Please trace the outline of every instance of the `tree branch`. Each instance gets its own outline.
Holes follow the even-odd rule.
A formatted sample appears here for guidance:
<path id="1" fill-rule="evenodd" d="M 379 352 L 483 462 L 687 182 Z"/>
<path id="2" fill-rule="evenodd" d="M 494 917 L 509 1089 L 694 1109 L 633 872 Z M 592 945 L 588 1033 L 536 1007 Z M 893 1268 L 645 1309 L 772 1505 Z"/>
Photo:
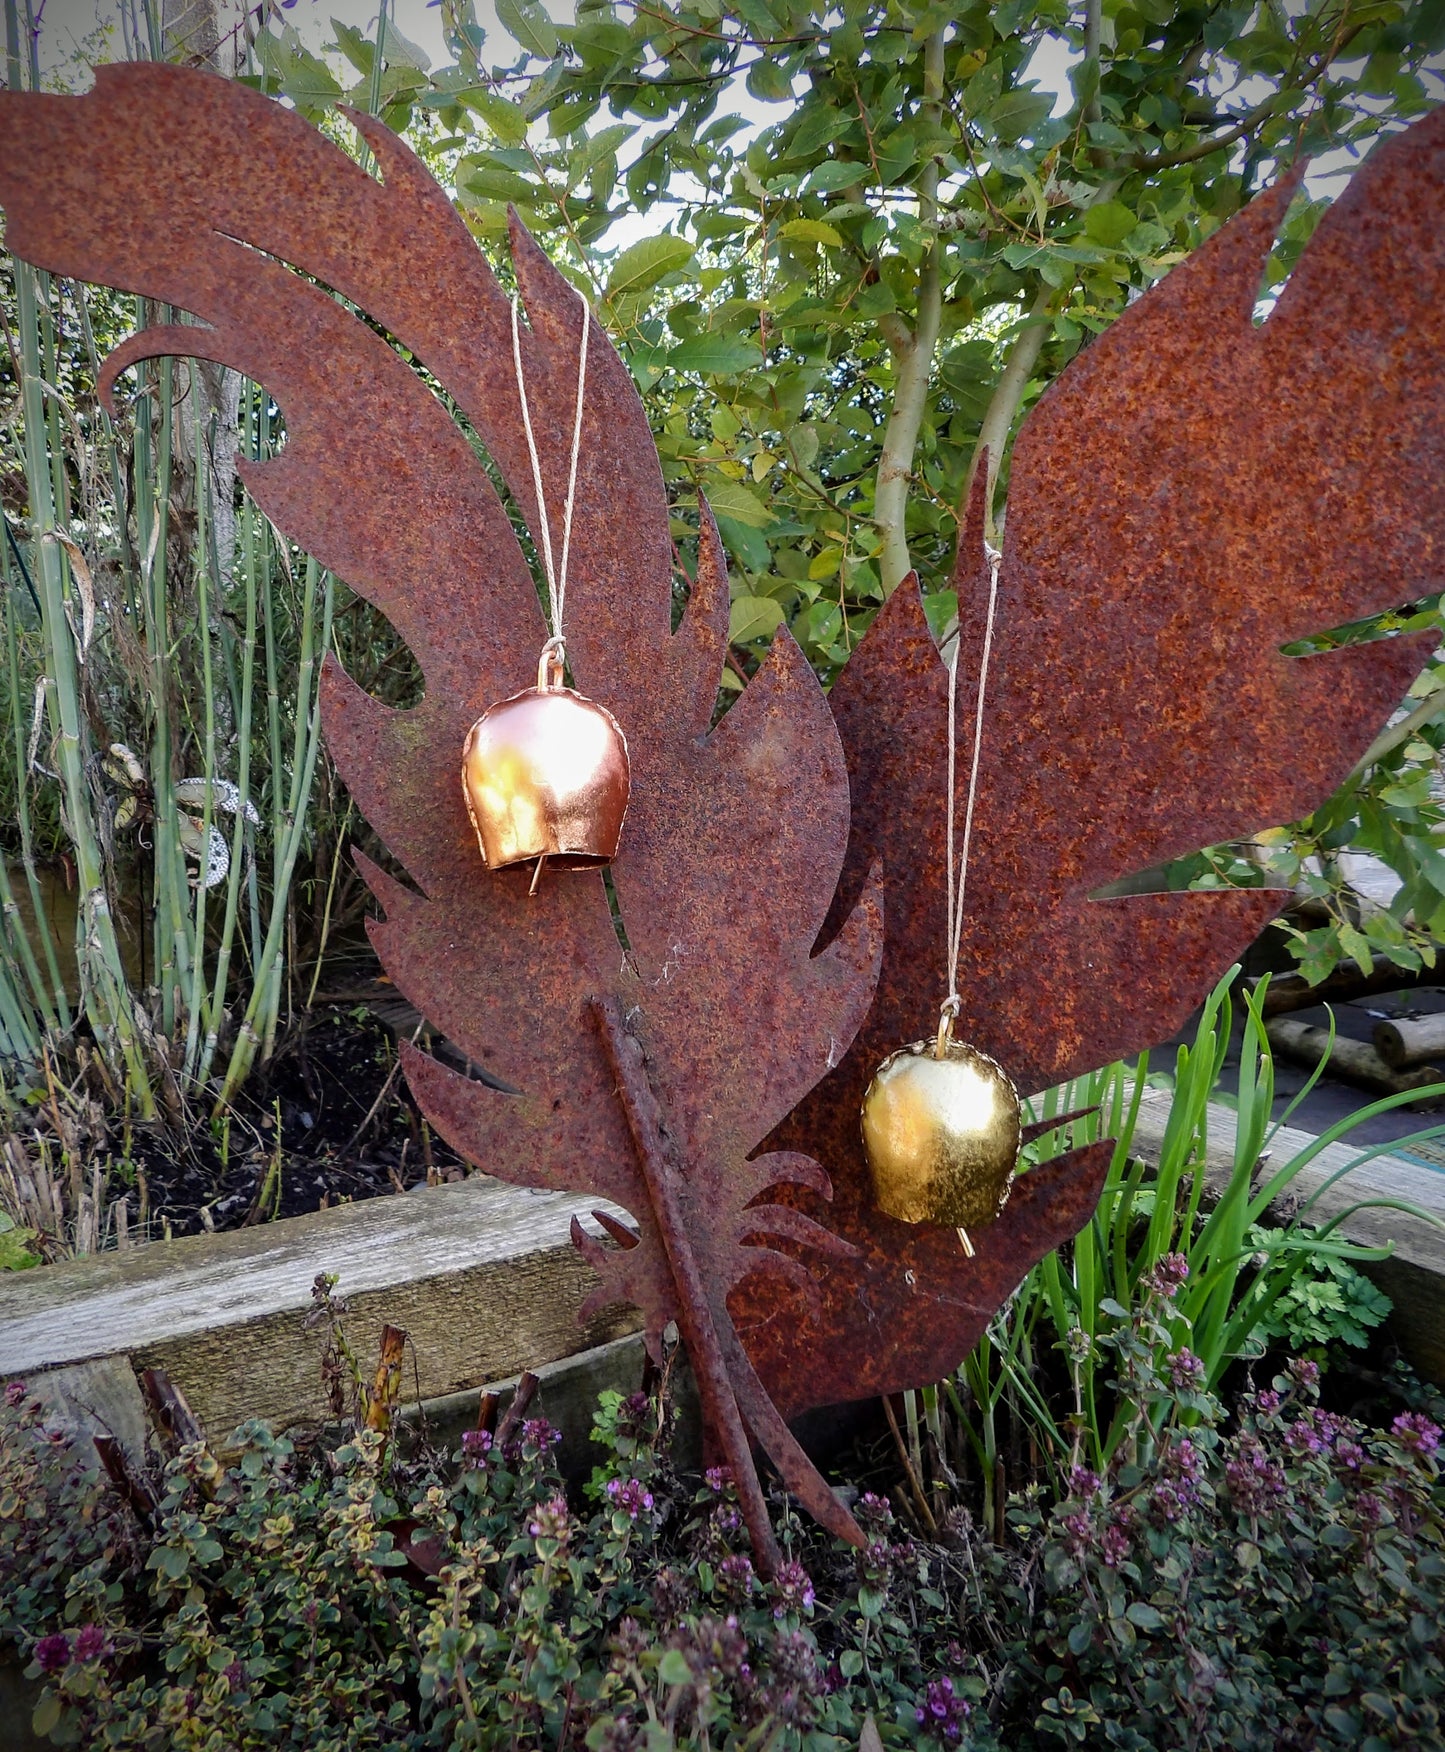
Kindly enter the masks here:
<path id="1" fill-rule="evenodd" d="M 995 484 L 1014 420 L 1048 331 L 1050 288 L 1043 286 L 1035 297 L 987 408 L 962 491 L 961 503 L 967 504 L 982 456 L 987 452 L 987 477 L 985 497 L 985 537 L 993 543 L 997 533 L 993 509 Z"/>
<path id="2" fill-rule="evenodd" d="M 877 470 L 874 519 L 882 537 L 880 569 L 884 591 L 890 594 L 911 568 L 906 536 L 906 505 L 914 455 L 926 405 L 933 360 L 941 324 L 942 297 L 941 242 L 937 234 L 938 158 L 932 154 L 921 172 L 918 185 L 919 217 L 929 236 L 920 272 L 917 316 L 910 341 L 901 348 L 882 322 L 879 327 L 894 353 L 896 385 Z M 923 114 L 937 126 L 942 117 L 944 45 L 942 30 L 930 34 L 924 49 Z"/>

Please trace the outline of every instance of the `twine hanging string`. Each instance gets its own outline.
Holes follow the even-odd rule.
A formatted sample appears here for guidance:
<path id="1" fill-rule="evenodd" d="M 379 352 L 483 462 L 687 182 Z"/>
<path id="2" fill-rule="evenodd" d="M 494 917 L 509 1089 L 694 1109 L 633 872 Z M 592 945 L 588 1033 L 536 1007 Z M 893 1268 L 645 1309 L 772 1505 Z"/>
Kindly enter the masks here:
<path id="1" fill-rule="evenodd" d="M 944 1038 L 944 1026 L 957 1016 L 961 1006 L 957 978 L 969 854 L 977 796 L 988 677 L 996 613 L 1001 552 L 986 544 L 990 583 L 976 701 L 973 746 L 962 841 L 955 872 L 956 766 L 956 712 L 959 641 L 956 637 L 953 660 L 949 667 L 947 773 L 948 799 L 946 832 L 947 880 L 946 971 L 948 994 L 940 1010 L 940 1044 Z"/>
<path id="2" fill-rule="evenodd" d="M 566 648 L 564 630 L 565 601 L 584 403 L 591 314 L 585 293 L 578 289 L 582 312 L 575 406 L 567 491 L 564 509 L 560 564 L 555 561 L 539 454 L 527 396 L 521 350 L 519 298 L 511 300 L 511 328 L 514 368 L 531 465 L 538 515 L 540 545 L 548 591 L 550 634 L 540 653 L 537 684 L 539 691 L 549 684 L 551 665 L 555 663 L 559 676 L 564 672 Z M 545 853 L 538 856 L 528 895 L 535 895 L 546 859 Z"/>
<path id="3" fill-rule="evenodd" d="M 538 509 L 540 544 L 548 590 L 551 635 L 543 649 L 543 665 L 553 652 L 560 663 L 565 654 L 564 617 L 568 567 L 583 414 L 591 312 L 584 292 L 577 290 L 583 311 L 577 375 L 577 384 L 568 483 L 564 509 L 560 564 L 555 563 L 541 467 L 525 384 L 521 350 L 519 300 L 514 298 L 511 305 L 511 327 L 514 366 Z"/>
<path id="4" fill-rule="evenodd" d="M 946 963 L 948 994 L 941 1006 L 935 1055 L 943 1058 L 953 1023 L 961 1007 L 957 978 L 969 852 L 977 797 L 988 676 L 996 614 L 1001 552 L 984 544 L 991 575 L 976 700 L 973 746 L 962 842 L 955 871 L 956 767 L 956 714 L 959 641 L 956 637 L 953 660 L 949 667 L 947 773 L 948 800 L 946 830 L 947 882 Z M 957 1226 L 956 1233 L 964 1254 L 971 1259 L 976 1253 L 965 1226 Z"/>

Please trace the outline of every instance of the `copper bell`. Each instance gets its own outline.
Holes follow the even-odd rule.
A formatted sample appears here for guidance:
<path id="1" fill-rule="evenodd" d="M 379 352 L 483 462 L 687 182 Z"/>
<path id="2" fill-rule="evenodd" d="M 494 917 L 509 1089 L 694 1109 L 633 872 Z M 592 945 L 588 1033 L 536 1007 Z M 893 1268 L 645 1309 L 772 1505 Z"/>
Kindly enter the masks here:
<path id="1" fill-rule="evenodd" d="M 527 862 L 549 860 L 562 869 L 580 870 L 608 864 L 616 854 L 629 794 L 629 764 L 625 736 L 611 712 L 563 685 L 564 666 L 562 640 L 553 638 L 544 648 L 539 661 L 537 685 L 488 709 L 469 730 L 463 753 L 462 778 L 467 807 L 485 863 L 492 871 Z"/>
<path id="2" fill-rule="evenodd" d="M 981 1050 L 952 1039 L 953 1009 L 945 1005 L 935 1041 L 917 1041 L 889 1055 L 877 1068 L 861 1107 L 863 1140 L 878 1206 L 887 1215 L 908 1223 L 930 1223 L 957 1228 L 966 1253 L 973 1254 L 966 1227 L 995 1221 L 1009 1195 L 1021 1141 L 1021 1106 L 1015 1086 L 1000 1066 Z"/>

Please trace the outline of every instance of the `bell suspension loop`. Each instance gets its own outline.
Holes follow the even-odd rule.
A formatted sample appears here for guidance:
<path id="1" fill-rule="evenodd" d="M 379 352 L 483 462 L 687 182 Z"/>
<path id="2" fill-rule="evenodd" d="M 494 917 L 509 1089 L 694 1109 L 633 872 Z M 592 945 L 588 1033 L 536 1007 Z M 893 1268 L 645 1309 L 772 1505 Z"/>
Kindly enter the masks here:
<path id="1" fill-rule="evenodd" d="M 513 365 L 536 502 L 535 538 L 545 577 L 548 635 L 538 656 L 535 685 L 489 708 L 470 728 L 463 751 L 462 777 L 465 802 L 486 867 L 495 871 L 518 865 L 532 865 L 530 893 L 535 894 L 544 867 L 593 870 L 610 862 L 616 853 L 631 786 L 626 739 L 613 714 L 566 685 L 565 607 L 585 396 L 591 313 L 584 293 L 578 292 L 582 315 L 567 484 L 559 554 L 556 550 L 522 358 L 519 303 L 513 300 L 511 318 Z"/>

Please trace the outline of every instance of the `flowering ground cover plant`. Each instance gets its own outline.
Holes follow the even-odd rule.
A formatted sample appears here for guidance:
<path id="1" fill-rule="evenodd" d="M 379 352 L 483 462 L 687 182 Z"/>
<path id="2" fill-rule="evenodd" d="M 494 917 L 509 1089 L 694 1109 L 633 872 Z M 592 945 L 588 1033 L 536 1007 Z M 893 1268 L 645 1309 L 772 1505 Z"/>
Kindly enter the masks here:
<path id="1" fill-rule="evenodd" d="M 885 1496 L 866 1491 L 853 1502 L 871 1543 L 854 1552 L 773 1505 L 787 1557 L 772 1584 L 759 1581 L 727 1471 L 684 1480 L 671 1466 L 666 1394 L 603 1395 L 593 1433 L 603 1455 L 579 1501 L 569 1501 L 554 1466 L 556 1431 L 540 1417 L 469 1430 L 453 1454 L 394 1455 L 380 1432 L 292 1441 L 250 1424 L 230 1467 L 193 1442 L 123 1493 L 85 1471 L 18 1382 L 0 1404 L 0 1633 L 42 1685 L 35 1726 L 56 1744 L 104 1748 L 591 1748 L 591 1752 L 738 1749 L 1115 1747 L 1442 1747 L 1445 1492 L 1439 1475 L 1440 1403 L 1417 1385 L 1413 1403 L 1372 1428 L 1320 1405 L 1317 1365 L 1302 1359 L 1226 1411 L 1204 1386 L 1177 1309 L 1187 1264 L 1172 1257 L 1154 1273 L 1131 1322 L 1098 1343 L 1135 1413 L 1104 1471 L 1091 1469 L 1081 1448 L 1060 1502 L 1033 1485 L 1008 1498 L 1004 1541 L 987 1539 L 959 1500 L 929 1542 L 913 1537 Z"/>

